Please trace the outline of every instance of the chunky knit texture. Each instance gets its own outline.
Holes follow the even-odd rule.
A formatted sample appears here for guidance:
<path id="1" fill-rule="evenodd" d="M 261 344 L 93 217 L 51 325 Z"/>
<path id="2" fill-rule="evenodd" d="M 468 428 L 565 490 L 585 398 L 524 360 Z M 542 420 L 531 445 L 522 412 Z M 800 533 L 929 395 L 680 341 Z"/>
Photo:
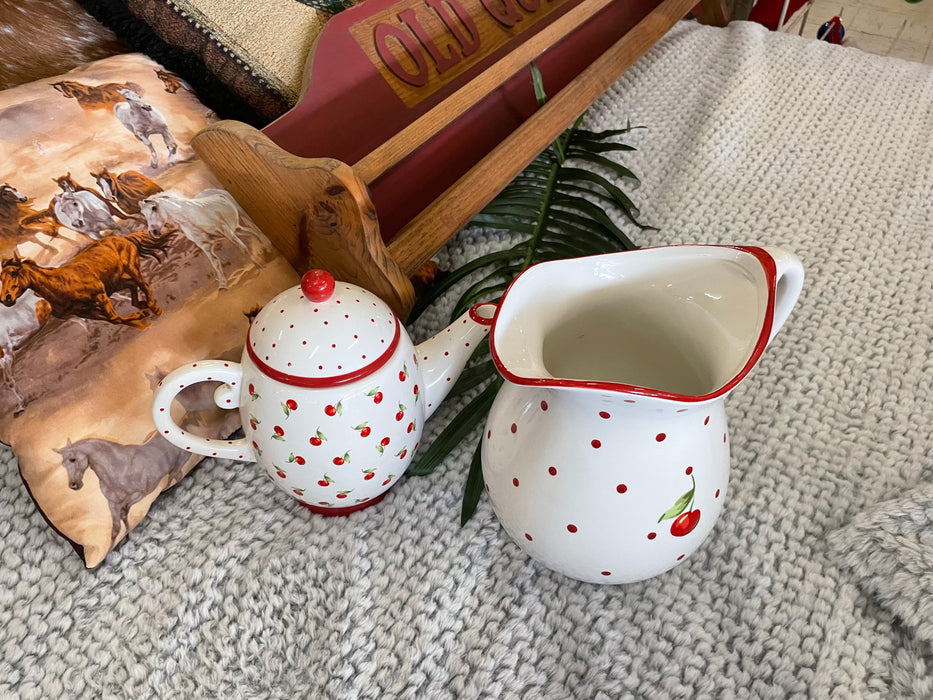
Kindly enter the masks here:
<path id="1" fill-rule="evenodd" d="M 402 479 L 382 504 L 340 520 L 314 516 L 283 495 L 253 466 L 208 460 L 158 502 L 144 521 L 98 570 L 88 571 L 34 510 L 7 450 L 0 478 L 0 697 L 269 698 L 892 698 L 933 696 L 930 613 L 933 590 L 933 440 L 933 234 L 933 68 L 778 34 L 742 22 L 718 30 L 682 22 L 590 109 L 590 126 L 647 125 L 633 136 L 640 150 L 627 161 L 644 179 L 636 198 L 657 232 L 635 234 L 644 245 L 703 242 L 780 245 L 800 255 L 809 273 L 800 303 L 753 373 L 727 400 L 734 470 L 724 514 L 702 549 L 670 572 L 639 584 L 603 587 L 571 581 L 530 561 L 503 533 L 486 499 L 466 528 L 458 527 L 460 499 L 475 437 L 465 442 L 431 477 Z M 441 253 L 444 260 L 463 261 L 499 244 L 490 234 L 467 230 Z M 427 426 L 426 441 L 464 405 L 450 401 Z M 420 337 L 444 324 L 439 308 L 413 329 Z"/>

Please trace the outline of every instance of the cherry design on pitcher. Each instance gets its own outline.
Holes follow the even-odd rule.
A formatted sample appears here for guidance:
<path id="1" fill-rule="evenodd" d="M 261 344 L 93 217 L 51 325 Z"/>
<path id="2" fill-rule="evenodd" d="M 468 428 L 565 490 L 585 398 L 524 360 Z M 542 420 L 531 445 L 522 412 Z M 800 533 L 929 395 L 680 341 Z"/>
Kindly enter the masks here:
<path id="1" fill-rule="evenodd" d="M 658 520 L 658 523 L 669 519 L 673 519 L 670 530 L 671 534 L 676 537 L 682 537 L 693 531 L 699 522 L 701 513 L 699 509 L 693 509 L 695 499 L 696 485 L 692 466 L 688 466 L 684 472 L 691 478 L 692 487 L 677 500 L 671 508 L 664 512 Z"/>
<path id="2" fill-rule="evenodd" d="M 293 399 L 288 399 L 288 400 L 280 404 L 283 411 L 287 419 L 289 417 L 291 412 L 297 410 L 298 406 L 297 402 Z"/>

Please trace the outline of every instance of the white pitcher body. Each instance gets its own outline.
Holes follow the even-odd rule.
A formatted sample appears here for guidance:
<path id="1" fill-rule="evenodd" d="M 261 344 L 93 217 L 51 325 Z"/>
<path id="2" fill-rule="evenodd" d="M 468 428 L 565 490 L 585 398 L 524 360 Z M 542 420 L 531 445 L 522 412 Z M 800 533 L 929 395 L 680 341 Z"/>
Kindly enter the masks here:
<path id="1" fill-rule="evenodd" d="M 505 382 L 490 412 L 482 452 L 484 477 L 495 512 L 512 539 L 533 558 L 570 577 L 594 583 L 625 583 L 645 579 L 670 569 L 694 551 L 711 532 L 725 501 L 729 478 L 730 460 L 724 401 L 720 398 L 685 409 L 640 397 L 627 401 L 608 394 L 589 396 L 580 391 L 521 386 Z M 679 513 L 662 520 L 688 492 Z"/>
<path id="2" fill-rule="evenodd" d="M 523 550 L 549 567 L 574 578 L 595 583 L 627 583 L 660 574 L 687 558 L 710 534 L 726 500 L 730 467 L 729 439 L 724 407 L 725 396 L 749 373 L 796 303 L 803 283 L 801 262 L 783 251 L 749 247 L 677 246 L 548 263 L 533 267 L 516 280 L 501 301 L 491 336 L 492 355 L 505 381 L 489 414 L 482 449 L 483 474 L 493 507 L 506 531 Z"/>

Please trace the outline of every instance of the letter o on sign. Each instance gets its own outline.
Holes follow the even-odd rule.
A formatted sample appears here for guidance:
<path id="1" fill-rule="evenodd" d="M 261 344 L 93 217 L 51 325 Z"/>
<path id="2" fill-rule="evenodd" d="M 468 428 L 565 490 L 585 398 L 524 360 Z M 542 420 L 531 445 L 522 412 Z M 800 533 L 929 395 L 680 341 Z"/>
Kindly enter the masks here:
<path id="1" fill-rule="evenodd" d="M 415 87 L 422 87 L 428 83 L 428 65 L 418 42 L 402 29 L 385 23 L 380 23 L 375 27 L 374 36 L 376 50 L 382 61 L 391 72 L 401 80 Z M 389 38 L 395 38 L 403 51 L 409 58 L 414 65 L 416 72 L 409 72 L 389 46 Z"/>

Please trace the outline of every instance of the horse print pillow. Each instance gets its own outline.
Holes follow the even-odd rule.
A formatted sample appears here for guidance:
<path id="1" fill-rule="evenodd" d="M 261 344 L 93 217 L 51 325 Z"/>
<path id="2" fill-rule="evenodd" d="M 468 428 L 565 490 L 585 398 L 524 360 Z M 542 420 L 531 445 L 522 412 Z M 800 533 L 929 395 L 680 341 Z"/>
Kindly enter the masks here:
<path id="1" fill-rule="evenodd" d="M 296 282 L 297 275 L 192 152 L 189 139 L 214 118 L 183 83 L 144 56 L 129 53 L 89 64 L 64 75 L 0 92 L 0 368 L 0 438 L 16 451 L 24 484 L 44 516 L 93 568 L 145 515 L 160 492 L 177 483 L 199 458 L 170 444 L 155 432 L 150 413 L 152 391 L 167 371 L 201 357 L 238 358 L 247 331 L 249 311 Z M 237 415 L 214 406 L 211 385 L 196 385 L 181 393 L 176 409 L 186 429 L 205 437 L 225 438 L 237 428 Z"/>

